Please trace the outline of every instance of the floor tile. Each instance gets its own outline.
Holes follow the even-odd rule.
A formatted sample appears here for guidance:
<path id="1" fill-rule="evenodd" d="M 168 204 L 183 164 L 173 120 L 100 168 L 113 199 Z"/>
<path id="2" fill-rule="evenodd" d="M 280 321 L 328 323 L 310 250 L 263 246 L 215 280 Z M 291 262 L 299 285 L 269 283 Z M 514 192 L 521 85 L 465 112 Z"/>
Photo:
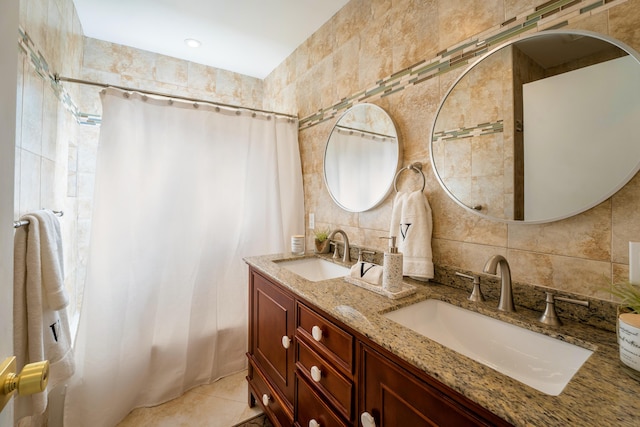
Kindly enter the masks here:
<path id="1" fill-rule="evenodd" d="M 162 427 L 228 427 L 253 418 L 262 412 L 257 407 L 249 408 L 247 401 L 248 391 L 246 379 L 246 371 L 242 371 L 219 380 L 214 383 L 197 387 L 189 391 L 182 396 L 166 403 L 152 408 L 140 408 L 133 410 L 117 427 L 143 427 L 147 426 Z"/>

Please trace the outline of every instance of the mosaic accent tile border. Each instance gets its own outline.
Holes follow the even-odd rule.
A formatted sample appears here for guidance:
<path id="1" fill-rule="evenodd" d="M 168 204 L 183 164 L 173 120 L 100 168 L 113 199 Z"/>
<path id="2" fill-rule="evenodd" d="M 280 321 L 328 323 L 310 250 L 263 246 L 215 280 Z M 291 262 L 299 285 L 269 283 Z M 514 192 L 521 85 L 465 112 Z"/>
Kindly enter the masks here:
<path id="1" fill-rule="evenodd" d="M 485 135 L 503 132 L 504 129 L 503 120 L 499 120 L 492 123 L 484 123 L 471 127 L 467 127 L 443 131 L 434 133 L 433 138 L 433 142 L 443 142 Z"/>
<path id="2" fill-rule="evenodd" d="M 63 105 L 74 117 L 78 124 L 97 126 L 101 123 L 101 118 L 99 115 L 84 113 L 80 112 L 77 106 L 73 101 L 70 95 L 62 85 L 56 80 L 55 75 L 51 73 L 48 63 L 36 46 L 26 31 L 19 27 L 18 32 L 19 32 L 18 45 L 19 51 L 28 57 L 36 73 L 49 83 L 55 94 Z"/>
<path id="3" fill-rule="evenodd" d="M 407 87 L 419 84 L 432 78 L 463 66 L 468 66 L 473 60 L 493 47 L 530 30 L 541 31 L 545 29 L 557 29 L 567 25 L 569 15 L 589 13 L 603 7 L 626 2 L 627 0 L 552 0 L 520 16 L 509 19 L 502 23 L 497 30 L 491 29 L 477 35 L 457 45 L 438 53 L 436 57 L 429 60 L 423 60 L 376 82 L 375 86 L 352 95 L 333 105 L 299 120 L 299 131 L 331 119 L 343 111 L 358 103 L 380 99 L 403 90 Z M 70 95 L 49 70 L 49 65 L 25 30 L 19 28 L 18 46 L 20 51 L 29 57 L 31 63 L 37 73 L 48 82 L 64 106 L 74 117 L 78 124 L 100 126 L 101 116 L 94 114 L 80 112 Z M 558 22 L 551 26 L 540 28 L 540 21 L 555 15 Z M 565 20 L 559 19 L 566 16 Z"/>
<path id="4" fill-rule="evenodd" d="M 344 110 L 358 103 L 380 99 L 398 92 L 412 85 L 416 85 L 442 74 L 463 66 L 467 66 L 490 49 L 528 31 L 538 32 L 543 30 L 560 28 L 566 26 L 570 17 L 577 16 L 605 7 L 626 2 L 628 0 L 551 0 L 522 15 L 508 19 L 497 28 L 490 29 L 443 51 L 438 53 L 436 57 L 429 60 L 423 60 L 376 82 L 375 86 L 356 93 L 327 108 L 300 119 L 298 128 L 302 130 L 311 127 L 333 118 Z M 554 17 L 557 21 L 552 25 L 548 26 L 550 17 Z"/>

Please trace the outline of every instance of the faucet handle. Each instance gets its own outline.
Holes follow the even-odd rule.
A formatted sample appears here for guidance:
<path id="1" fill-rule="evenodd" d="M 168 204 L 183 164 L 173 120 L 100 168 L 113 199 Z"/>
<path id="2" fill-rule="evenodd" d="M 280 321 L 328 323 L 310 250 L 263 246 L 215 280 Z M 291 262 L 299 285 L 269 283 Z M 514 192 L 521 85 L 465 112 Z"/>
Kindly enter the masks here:
<path id="1" fill-rule="evenodd" d="M 373 251 L 370 251 L 359 248 L 358 251 L 358 259 L 357 261 L 358 263 L 363 262 L 362 255 L 373 255 L 377 252 Z"/>
<path id="2" fill-rule="evenodd" d="M 471 294 L 468 298 L 469 301 L 478 302 L 486 301 L 481 291 L 480 284 L 480 277 L 477 275 L 469 275 L 458 272 L 454 273 L 459 276 L 473 281 L 473 289 Z"/>
<path id="3" fill-rule="evenodd" d="M 546 292 L 546 306 L 544 312 L 539 319 L 540 322 L 544 324 L 554 326 L 558 326 L 563 325 L 555 310 L 555 301 L 561 301 L 581 305 L 588 307 L 590 305 L 589 301 L 573 299 L 569 298 L 556 296 L 551 292 Z"/>
<path id="4" fill-rule="evenodd" d="M 334 259 L 338 259 L 339 257 L 339 250 L 337 242 L 333 241 L 329 241 L 329 246 L 333 245 L 334 246 L 334 250 L 332 258 Z"/>

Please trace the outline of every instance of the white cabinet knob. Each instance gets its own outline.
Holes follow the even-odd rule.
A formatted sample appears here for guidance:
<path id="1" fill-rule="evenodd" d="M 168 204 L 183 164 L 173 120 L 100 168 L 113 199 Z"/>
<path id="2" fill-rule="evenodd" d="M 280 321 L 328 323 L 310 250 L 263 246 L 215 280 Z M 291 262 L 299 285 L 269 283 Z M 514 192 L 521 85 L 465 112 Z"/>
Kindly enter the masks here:
<path id="1" fill-rule="evenodd" d="M 311 427 L 320 427 L 320 425 L 315 419 L 311 419 L 309 422 L 308 426 Z"/>
<path id="2" fill-rule="evenodd" d="M 321 340 L 322 336 L 322 329 L 318 326 L 313 326 L 312 331 L 312 335 L 315 340 L 319 342 Z"/>
<path id="3" fill-rule="evenodd" d="M 267 394 L 263 394 L 262 398 L 262 402 L 264 406 L 268 406 L 270 400 L 268 395 Z"/>
<path id="4" fill-rule="evenodd" d="M 290 346 L 291 342 L 291 338 L 290 338 L 286 335 L 282 337 L 282 346 L 286 349 L 288 349 Z"/>
<path id="5" fill-rule="evenodd" d="M 321 378 L 321 370 L 316 366 L 312 366 L 310 371 L 311 373 L 312 379 L 316 382 L 320 382 Z"/>
<path id="6" fill-rule="evenodd" d="M 369 413 L 364 411 L 361 415 L 361 419 L 362 427 L 375 427 L 375 420 L 373 416 Z"/>

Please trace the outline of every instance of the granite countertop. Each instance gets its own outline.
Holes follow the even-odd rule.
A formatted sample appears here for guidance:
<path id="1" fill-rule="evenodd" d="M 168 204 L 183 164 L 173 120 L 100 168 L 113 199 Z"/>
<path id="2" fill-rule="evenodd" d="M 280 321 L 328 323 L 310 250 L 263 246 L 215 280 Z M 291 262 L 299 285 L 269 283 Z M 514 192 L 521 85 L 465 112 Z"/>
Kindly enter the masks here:
<path id="1" fill-rule="evenodd" d="M 309 302 L 436 379 L 516 426 L 640 426 L 640 383 L 623 372 L 619 362 L 619 356 L 615 333 L 569 320 L 559 327 L 546 327 L 535 320 L 542 313 L 518 307 L 516 313 L 498 312 L 494 299 L 479 304 L 467 301 L 468 292 L 456 288 L 435 283 L 423 283 L 405 278 L 405 282 L 416 285 L 418 289 L 414 295 L 393 300 L 350 284 L 342 278 L 311 282 L 279 266 L 276 261 L 297 258 L 288 253 L 245 258 L 247 263 Z M 587 348 L 594 352 L 567 385 L 559 396 L 550 396 L 479 363 L 386 318 L 382 314 L 429 298 L 435 298 Z"/>

